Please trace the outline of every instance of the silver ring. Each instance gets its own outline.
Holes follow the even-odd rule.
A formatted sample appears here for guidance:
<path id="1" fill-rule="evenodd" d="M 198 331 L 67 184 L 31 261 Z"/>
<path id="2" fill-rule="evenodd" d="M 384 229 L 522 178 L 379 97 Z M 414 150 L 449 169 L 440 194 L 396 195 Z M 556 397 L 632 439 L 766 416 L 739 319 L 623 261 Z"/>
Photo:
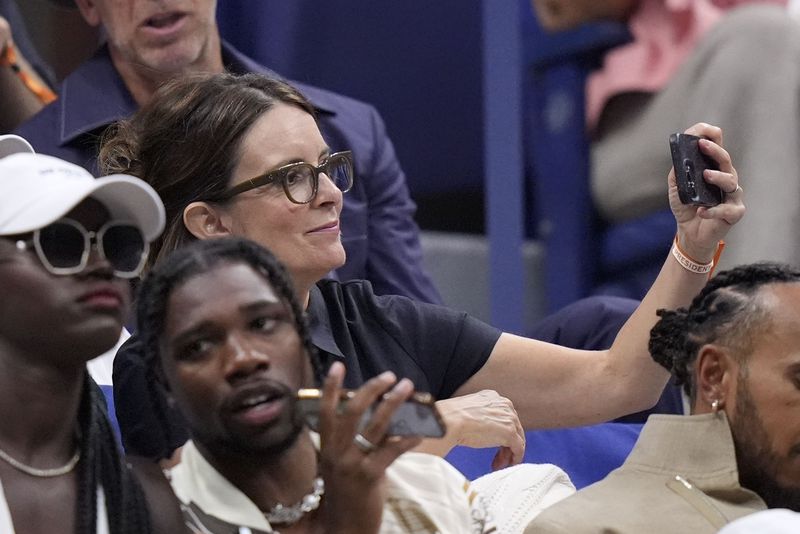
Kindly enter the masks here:
<path id="1" fill-rule="evenodd" d="M 378 447 L 370 441 L 361 434 L 357 433 L 353 439 L 354 444 L 363 452 L 366 454 L 370 453 Z"/>
<path id="2" fill-rule="evenodd" d="M 743 190 L 741 186 L 737 184 L 736 188 L 732 191 L 728 192 L 725 192 L 726 195 L 731 195 Z"/>

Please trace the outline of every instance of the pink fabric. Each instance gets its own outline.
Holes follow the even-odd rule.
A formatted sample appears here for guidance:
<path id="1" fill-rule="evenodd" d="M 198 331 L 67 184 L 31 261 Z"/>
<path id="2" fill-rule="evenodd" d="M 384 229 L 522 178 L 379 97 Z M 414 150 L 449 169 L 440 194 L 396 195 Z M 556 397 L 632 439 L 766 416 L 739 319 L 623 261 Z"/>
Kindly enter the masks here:
<path id="1" fill-rule="evenodd" d="M 726 10 L 742 4 L 759 2 L 785 5 L 788 0 L 642 0 L 627 22 L 633 37 L 632 43 L 615 48 L 607 53 L 601 68 L 590 75 L 586 87 L 586 116 L 588 131 L 594 131 L 603 108 L 609 99 L 615 94 L 632 91 L 655 92 L 663 88 L 703 35 L 712 28 Z"/>
<path id="2" fill-rule="evenodd" d="M 785 7 L 788 3 L 788 0 L 712 0 L 713 4 L 724 9 L 728 9 L 734 7 L 746 4 L 759 3 L 768 3 L 780 5 Z"/>

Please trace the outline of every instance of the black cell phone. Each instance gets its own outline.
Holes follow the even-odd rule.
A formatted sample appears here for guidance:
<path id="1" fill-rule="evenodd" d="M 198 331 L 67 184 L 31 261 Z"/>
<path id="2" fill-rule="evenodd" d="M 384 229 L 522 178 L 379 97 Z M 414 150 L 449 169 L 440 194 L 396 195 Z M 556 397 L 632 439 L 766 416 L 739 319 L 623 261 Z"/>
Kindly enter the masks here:
<path id="1" fill-rule="evenodd" d="M 435 405 L 433 396 L 427 393 L 415 392 L 411 397 L 398 407 L 392 416 L 387 432 L 388 436 L 414 436 L 438 438 L 445 436 L 446 427 Z M 322 394 L 320 389 L 311 388 L 309 389 L 300 389 L 297 395 L 299 408 L 308 426 L 314 431 L 318 431 L 319 424 L 319 404 Z M 355 392 L 351 390 L 343 390 L 341 395 L 340 406 L 354 396 Z M 361 426 L 362 428 L 371 419 L 372 409 L 368 409 L 364 414 Z"/>
<path id="2" fill-rule="evenodd" d="M 670 136 L 669 141 L 673 165 L 675 172 L 677 185 L 680 201 L 684 204 L 689 204 L 710 207 L 720 204 L 723 200 L 723 193 L 719 187 L 704 180 L 702 172 L 706 169 L 718 170 L 718 166 L 715 160 L 701 152 L 698 143 L 701 138 L 690 134 L 675 133 Z"/>

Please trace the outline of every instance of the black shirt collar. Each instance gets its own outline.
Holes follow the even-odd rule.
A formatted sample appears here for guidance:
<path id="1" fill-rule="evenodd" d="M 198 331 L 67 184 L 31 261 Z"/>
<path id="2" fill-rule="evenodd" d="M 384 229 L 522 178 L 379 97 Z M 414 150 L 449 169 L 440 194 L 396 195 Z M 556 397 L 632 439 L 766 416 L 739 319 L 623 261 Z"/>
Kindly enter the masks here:
<path id="1" fill-rule="evenodd" d="M 337 345 L 333 335 L 326 305 L 322 294 L 319 288 L 315 285 L 310 289 L 309 304 L 307 310 L 311 339 L 313 344 L 319 349 L 324 352 L 332 355 L 341 361 L 345 360 L 344 355 Z"/>

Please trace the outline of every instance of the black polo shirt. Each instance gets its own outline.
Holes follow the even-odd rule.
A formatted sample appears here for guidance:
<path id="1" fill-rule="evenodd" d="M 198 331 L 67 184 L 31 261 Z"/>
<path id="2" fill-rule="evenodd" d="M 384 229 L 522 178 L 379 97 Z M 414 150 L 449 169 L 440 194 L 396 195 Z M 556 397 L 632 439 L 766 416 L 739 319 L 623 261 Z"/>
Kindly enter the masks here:
<path id="1" fill-rule="evenodd" d="M 311 289 L 308 311 L 312 342 L 319 350 L 324 362 L 343 361 L 347 369 L 345 387 L 356 388 L 370 378 L 388 370 L 412 380 L 417 390 L 430 392 L 437 398 L 448 398 L 485 364 L 500 335 L 500 331 L 466 314 L 444 307 L 418 302 L 402 296 L 375 295 L 369 282 L 361 280 L 342 283 L 324 279 Z"/>
<path id="2" fill-rule="evenodd" d="M 413 381 L 417 390 L 430 392 L 437 398 L 448 398 L 485 363 L 500 335 L 501 331 L 463 313 L 399 296 L 378 296 L 373 293 L 371 283 L 364 281 L 341 282 L 324 279 L 311 289 L 308 311 L 312 342 L 317 347 L 324 362 L 331 363 L 337 359 L 344 362 L 347 370 L 345 387 L 356 388 L 368 379 L 386 370 Z M 161 396 L 150 398 L 142 353 L 142 345 L 135 333 L 118 351 L 114 360 L 113 383 L 115 408 L 126 453 L 153 458 L 166 457 L 189 438 L 182 416 Z M 153 409 L 158 404 L 167 416 L 170 429 L 166 430 Z"/>

